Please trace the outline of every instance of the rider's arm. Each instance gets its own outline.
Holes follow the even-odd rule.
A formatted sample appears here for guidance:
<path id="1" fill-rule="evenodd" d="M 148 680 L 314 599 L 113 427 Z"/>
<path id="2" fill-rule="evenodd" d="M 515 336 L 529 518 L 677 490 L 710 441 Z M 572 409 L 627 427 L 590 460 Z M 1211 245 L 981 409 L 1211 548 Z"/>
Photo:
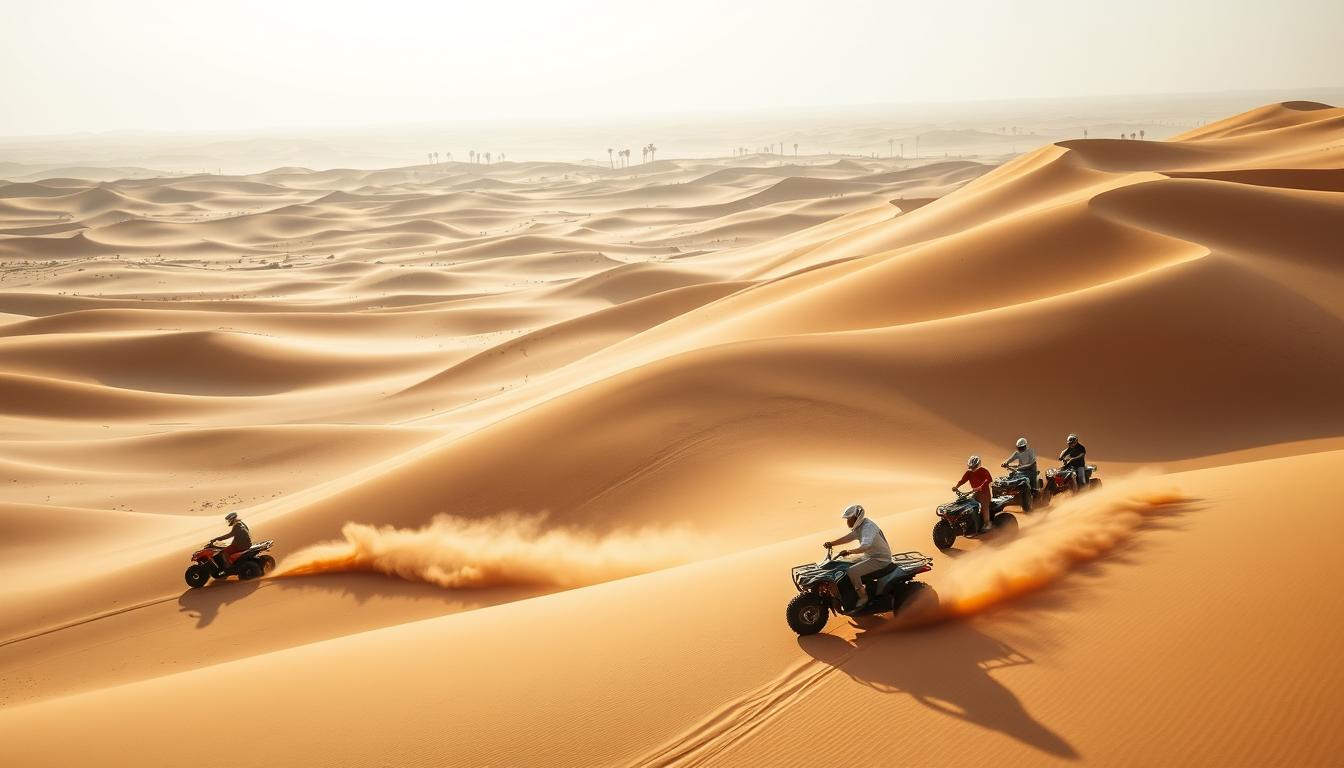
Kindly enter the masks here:
<path id="1" fill-rule="evenodd" d="M 831 542 L 833 546 L 857 540 L 859 536 L 858 531 L 851 529 L 847 533 Z"/>
<path id="2" fill-rule="evenodd" d="M 954 486 L 954 490 L 958 489 L 964 484 L 965 484 L 970 476 L 970 472 L 968 471 L 963 473 L 963 475 L 959 482 Z"/>
<path id="3" fill-rule="evenodd" d="M 851 555 L 858 554 L 866 554 L 872 551 L 876 538 L 874 525 L 861 525 L 862 531 L 858 536 L 859 542 L 859 547 L 848 550 Z"/>

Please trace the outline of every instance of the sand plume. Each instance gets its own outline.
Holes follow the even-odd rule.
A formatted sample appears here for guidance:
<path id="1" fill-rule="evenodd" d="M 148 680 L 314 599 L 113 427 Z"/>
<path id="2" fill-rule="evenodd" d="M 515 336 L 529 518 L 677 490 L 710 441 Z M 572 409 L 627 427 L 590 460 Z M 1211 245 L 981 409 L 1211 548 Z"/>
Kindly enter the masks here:
<path id="1" fill-rule="evenodd" d="M 482 519 L 469 519 L 439 514 L 430 524 L 414 530 L 349 522 L 342 527 L 343 540 L 318 544 L 295 553 L 281 564 L 278 577 L 352 571 L 375 572 L 453 589 L 472 589 L 508 586 L 578 587 L 652 571 L 686 562 L 704 547 L 692 533 L 677 529 L 645 529 L 599 534 L 561 527 L 547 527 L 545 515 L 506 514 Z"/>
<path id="2" fill-rule="evenodd" d="M 1177 512 L 1192 499 L 1177 489 L 1155 486 L 1148 480 L 1133 479 L 1081 495 L 1058 500 L 1033 524 L 1023 527 L 1018 537 L 1005 543 L 982 547 L 956 558 L 938 580 L 938 619 L 967 616 L 1046 586 L 1079 565 L 1105 555 L 1132 537 L 1147 520 Z M 910 620 L 921 622 L 934 618 L 925 613 Z"/>

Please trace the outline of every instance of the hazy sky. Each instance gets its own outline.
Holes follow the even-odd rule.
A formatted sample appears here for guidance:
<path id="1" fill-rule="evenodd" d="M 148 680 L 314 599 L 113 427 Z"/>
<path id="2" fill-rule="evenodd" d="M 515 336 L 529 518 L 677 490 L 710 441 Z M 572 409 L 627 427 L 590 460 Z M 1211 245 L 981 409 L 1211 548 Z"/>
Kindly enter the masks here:
<path id="1" fill-rule="evenodd" d="M 639 0 L 288 2 L 281 0 L 214 2 L 191 0 L 0 0 L 0 135 L 141 129 L 190 130 L 505 119 L 530 116 L 599 117 L 769 107 L 1283 88 L 1344 85 L 1344 0 L 1130 0 L 1102 3 L 1083 0 L 810 0 L 682 0 L 652 3 Z"/>

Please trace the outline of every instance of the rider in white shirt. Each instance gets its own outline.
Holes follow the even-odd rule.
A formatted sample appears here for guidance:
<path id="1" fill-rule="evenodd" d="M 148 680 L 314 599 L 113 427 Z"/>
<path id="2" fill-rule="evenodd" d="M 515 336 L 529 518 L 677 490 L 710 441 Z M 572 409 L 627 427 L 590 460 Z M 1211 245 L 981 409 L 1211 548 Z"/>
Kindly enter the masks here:
<path id="1" fill-rule="evenodd" d="M 863 577 L 892 563 L 892 554 L 888 543 L 882 531 L 874 521 L 866 518 L 864 508 L 856 504 L 848 507 L 842 514 L 851 530 L 846 534 L 839 538 L 824 544 L 828 548 L 839 544 L 858 540 L 859 546 L 851 550 L 845 550 L 838 553 L 839 557 L 858 555 L 863 556 L 853 562 L 847 572 L 858 596 L 855 610 L 866 605 L 869 599 L 862 581 Z"/>
<path id="2" fill-rule="evenodd" d="M 1038 481 L 1037 458 L 1035 451 L 1029 447 L 1026 438 L 1022 437 L 1016 441 L 1016 451 L 1000 465 L 1009 469 L 1017 469 L 1030 477 L 1033 490 L 1037 487 Z"/>

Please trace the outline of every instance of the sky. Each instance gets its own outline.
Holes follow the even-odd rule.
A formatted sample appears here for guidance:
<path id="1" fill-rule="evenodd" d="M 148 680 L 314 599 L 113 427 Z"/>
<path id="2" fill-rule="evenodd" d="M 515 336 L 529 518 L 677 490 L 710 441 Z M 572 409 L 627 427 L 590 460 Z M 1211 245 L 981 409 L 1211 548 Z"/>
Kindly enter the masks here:
<path id="1" fill-rule="evenodd" d="M 1339 0 L 1132 0 L 1102 3 L 1085 0 L 810 0 L 685 0 L 415 1 L 157 0 L 0 0 L 0 137 L 127 130 L 196 131 L 567 118 L 578 119 L 820 106 L 1344 86 L 1344 3 Z"/>

